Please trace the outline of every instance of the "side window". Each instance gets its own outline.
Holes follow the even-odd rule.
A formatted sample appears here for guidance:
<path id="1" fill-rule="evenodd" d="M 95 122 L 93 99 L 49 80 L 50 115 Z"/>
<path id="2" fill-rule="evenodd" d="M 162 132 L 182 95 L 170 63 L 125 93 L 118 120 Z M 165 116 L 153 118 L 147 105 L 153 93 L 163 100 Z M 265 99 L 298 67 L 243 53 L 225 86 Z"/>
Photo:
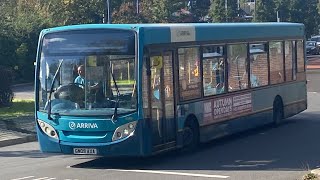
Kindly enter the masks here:
<path id="1" fill-rule="evenodd" d="M 233 45 L 228 45 L 227 48 L 228 73 L 228 81 L 229 85 L 228 90 L 230 91 L 234 91 L 248 88 L 248 80 L 247 65 L 246 61 L 247 57 L 247 45 L 245 44 L 235 44 Z"/>
<path id="2" fill-rule="evenodd" d="M 292 41 L 285 41 L 285 69 L 286 77 L 286 81 L 292 81 L 293 79 L 293 48 Z"/>
<path id="3" fill-rule="evenodd" d="M 249 45 L 250 49 L 250 79 L 251 87 L 256 87 L 268 85 L 268 65 L 267 44 L 265 43 L 253 43 Z"/>
<path id="4" fill-rule="evenodd" d="M 224 60 L 223 56 L 224 52 L 224 47 L 222 46 L 205 46 L 201 49 L 203 49 L 203 83 L 204 95 L 207 96 L 224 93 L 225 89 L 224 87 L 225 81 L 224 72 Z"/>
<path id="5" fill-rule="evenodd" d="M 201 82 L 199 62 L 200 57 L 199 56 L 199 50 L 198 46 L 193 48 L 180 48 L 178 49 L 179 69 L 179 82 L 180 96 L 180 100 L 189 100 L 199 98 L 201 97 Z"/>
<path id="6" fill-rule="evenodd" d="M 275 84 L 282 83 L 284 80 L 284 71 L 283 66 L 284 68 L 283 59 L 283 44 L 282 42 L 278 42 L 274 41 L 269 43 L 269 50 L 270 68 L 270 78 L 271 84 Z"/>
<path id="7" fill-rule="evenodd" d="M 296 75 L 297 71 L 297 56 L 296 45 L 296 41 L 292 41 L 292 54 L 293 52 L 292 57 L 292 79 L 295 80 L 297 79 Z"/>
<path id="8" fill-rule="evenodd" d="M 297 72 L 303 72 L 305 71 L 305 67 L 304 52 L 304 44 L 303 40 L 298 40 L 297 43 Z"/>

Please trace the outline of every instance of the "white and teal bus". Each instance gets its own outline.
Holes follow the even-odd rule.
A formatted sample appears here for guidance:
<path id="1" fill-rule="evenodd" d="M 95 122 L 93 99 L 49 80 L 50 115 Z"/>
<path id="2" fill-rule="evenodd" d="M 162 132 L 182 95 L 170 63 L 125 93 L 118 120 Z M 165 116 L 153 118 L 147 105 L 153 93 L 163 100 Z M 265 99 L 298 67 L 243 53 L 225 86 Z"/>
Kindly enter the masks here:
<path id="1" fill-rule="evenodd" d="M 305 70 L 305 33 L 303 24 L 291 23 L 205 23 L 204 24 L 96 24 L 59 27 L 42 30 L 40 35 L 37 56 L 35 86 L 36 108 L 35 117 L 39 143 L 42 151 L 69 154 L 91 154 L 107 156 L 146 156 L 179 148 L 193 149 L 200 142 L 204 142 L 249 129 L 273 123 L 278 124 L 284 119 L 304 111 L 307 107 L 306 75 Z M 81 81 L 74 80 L 81 77 Z"/>

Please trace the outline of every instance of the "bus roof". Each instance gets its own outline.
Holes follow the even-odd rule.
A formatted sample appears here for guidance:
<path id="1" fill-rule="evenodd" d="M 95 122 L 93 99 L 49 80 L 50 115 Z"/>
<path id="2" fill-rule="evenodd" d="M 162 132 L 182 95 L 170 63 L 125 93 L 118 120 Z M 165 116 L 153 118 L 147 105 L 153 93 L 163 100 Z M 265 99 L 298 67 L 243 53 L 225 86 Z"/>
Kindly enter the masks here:
<path id="1" fill-rule="evenodd" d="M 86 29 L 98 29 L 102 28 L 111 29 L 133 30 L 138 32 L 143 37 L 143 41 L 145 45 L 178 42 L 207 41 L 232 41 L 262 39 L 292 39 L 298 38 L 303 39 L 305 35 L 304 25 L 299 23 L 273 22 L 269 22 L 267 23 L 191 23 L 169 24 L 89 24 L 65 26 L 46 29 L 41 32 L 44 34 L 53 32 Z"/>

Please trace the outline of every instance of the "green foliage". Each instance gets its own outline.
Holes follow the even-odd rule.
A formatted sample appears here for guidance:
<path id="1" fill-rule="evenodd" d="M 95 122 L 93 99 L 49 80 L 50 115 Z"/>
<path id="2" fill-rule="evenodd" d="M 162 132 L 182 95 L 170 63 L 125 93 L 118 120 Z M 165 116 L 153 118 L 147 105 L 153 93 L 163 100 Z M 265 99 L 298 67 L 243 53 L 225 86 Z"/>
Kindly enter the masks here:
<path id="1" fill-rule="evenodd" d="M 12 81 L 13 80 L 12 78 L 13 76 L 12 71 L 11 71 L 5 67 L 4 66 L 0 66 L 0 80 L 1 84 L 0 89 L 0 107 L 3 107 L 10 106 L 12 102 L 13 98 L 13 93 L 11 89 Z"/>
<path id="2" fill-rule="evenodd" d="M 33 63 L 36 57 L 36 52 L 39 34 L 42 29 L 55 26 L 90 23 L 102 23 L 104 15 L 106 11 L 106 0 L 21 0 L 0 0 L 0 65 L 8 67 L 15 70 L 15 81 L 33 81 L 34 77 L 34 68 Z M 235 22 L 242 21 L 239 16 L 237 0 L 195 0 L 191 1 L 187 0 L 139 0 L 139 13 L 136 12 L 136 6 L 137 0 L 110 0 L 113 23 L 169 23 L 200 22 L 210 17 L 213 22 Z M 255 20 L 258 22 L 271 21 L 276 21 L 277 10 L 280 12 L 280 21 L 296 22 L 305 24 L 307 37 L 318 33 L 319 29 L 319 9 L 320 3 L 316 0 L 256 0 Z M 242 4 L 247 2 L 247 0 L 238 0 Z M 225 6 L 227 1 L 227 9 Z"/>
<path id="3" fill-rule="evenodd" d="M 209 12 L 209 16 L 211 17 L 213 22 L 235 22 L 239 21 L 238 14 L 239 13 L 237 5 L 237 0 L 227 0 L 229 1 L 221 0 L 214 0 L 211 4 Z M 227 1 L 227 4 L 224 4 L 226 3 Z M 227 5 L 227 8 L 226 6 Z"/>
<path id="4" fill-rule="evenodd" d="M 194 3 L 191 3 L 191 5 L 193 6 L 189 7 L 190 12 L 192 13 L 196 20 L 197 21 L 204 21 L 206 16 L 207 16 L 209 11 L 210 5 L 210 0 L 198 0 Z"/>
<path id="5" fill-rule="evenodd" d="M 64 0 L 64 3 L 61 3 L 59 7 L 62 11 L 57 11 L 56 9 L 54 16 L 58 16 L 62 17 L 63 22 L 60 22 L 65 25 L 75 24 L 96 23 L 102 23 L 102 21 L 104 10 L 105 5 L 103 0 L 70 0 L 68 1 Z"/>
<path id="6" fill-rule="evenodd" d="M 237 21 L 238 17 L 238 12 L 239 14 L 237 7 L 238 9 L 237 4 L 237 0 L 228 0 L 227 8 L 227 12 L 228 22 L 237 22 L 238 20 Z"/>
<path id="7" fill-rule="evenodd" d="M 287 22 L 289 21 L 290 17 L 290 0 L 278 0 L 276 1 L 275 2 L 276 7 L 276 11 L 280 12 L 279 13 L 279 15 L 280 21 Z"/>
<path id="8" fill-rule="evenodd" d="M 309 173 L 303 176 L 303 180 L 318 180 L 318 176 L 316 174 L 312 173 Z"/>
<path id="9" fill-rule="evenodd" d="M 318 0 L 310 0 L 306 1 L 298 0 L 293 0 L 291 1 L 290 10 L 291 8 L 290 15 L 290 21 L 293 22 L 301 23 L 305 24 L 307 37 L 309 37 L 314 34 L 318 34 L 319 16 L 317 8 Z"/>
<path id="10" fill-rule="evenodd" d="M 260 22 L 275 22 L 277 21 L 276 17 L 276 13 L 275 9 L 276 9 L 275 5 L 274 0 L 260 0 L 256 1 L 256 8 L 255 17 L 255 21 Z"/>
<path id="11" fill-rule="evenodd" d="M 0 119 L 10 119 L 23 116 L 29 116 L 34 115 L 34 100 L 13 100 L 12 105 L 9 107 L 4 107 L 0 108 Z"/>
<path id="12" fill-rule="evenodd" d="M 211 17 L 213 22 L 226 22 L 226 18 L 225 1 L 223 0 L 214 0 L 211 4 L 209 12 L 209 16 Z"/>
<path id="13" fill-rule="evenodd" d="M 120 23 L 118 24 L 127 23 L 133 23 L 131 24 L 140 23 L 145 23 L 146 21 L 143 16 L 139 13 L 138 15 L 136 11 L 136 6 L 132 3 L 123 3 L 119 8 L 119 10 L 114 12 L 113 15 L 113 23 Z"/>

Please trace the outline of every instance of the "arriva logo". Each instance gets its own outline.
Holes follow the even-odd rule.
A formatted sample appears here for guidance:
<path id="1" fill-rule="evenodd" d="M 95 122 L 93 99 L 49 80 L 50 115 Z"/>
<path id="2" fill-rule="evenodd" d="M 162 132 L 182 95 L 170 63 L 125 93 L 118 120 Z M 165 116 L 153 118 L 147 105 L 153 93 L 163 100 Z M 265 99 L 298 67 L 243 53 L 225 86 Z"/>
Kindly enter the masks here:
<path id="1" fill-rule="evenodd" d="M 95 123 L 81 123 L 69 122 L 69 128 L 73 130 L 78 129 L 94 129 L 98 128 L 98 125 Z"/>

